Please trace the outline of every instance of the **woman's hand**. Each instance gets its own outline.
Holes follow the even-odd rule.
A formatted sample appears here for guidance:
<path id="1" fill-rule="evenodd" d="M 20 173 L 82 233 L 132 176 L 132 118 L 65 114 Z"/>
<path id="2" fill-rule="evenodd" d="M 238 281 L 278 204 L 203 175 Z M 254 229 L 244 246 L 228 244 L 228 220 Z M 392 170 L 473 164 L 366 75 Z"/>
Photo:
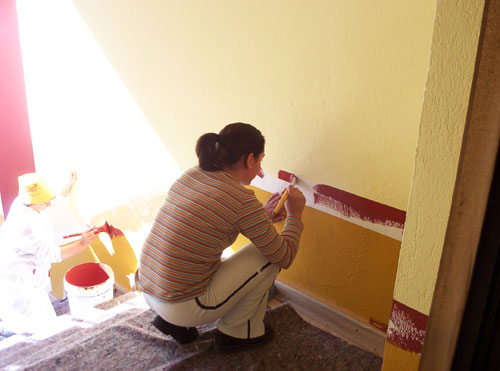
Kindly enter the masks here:
<path id="1" fill-rule="evenodd" d="M 63 259 L 65 259 L 75 255 L 86 249 L 93 240 L 97 238 L 96 227 L 86 231 L 81 234 L 81 238 L 79 241 L 72 244 L 71 245 L 61 246 L 61 255 Z"/>
<path id="2" fill-rule="evenodd" d="M 274 208 L 276 207 L 280 200 L 282 195 L 284 191 L 280 193 L 275 193 L 265 202 L 264 207 L 269 218 L 273 223 L 275 223 L 285 219 L 285 216 L 281 215 L 280 214 L 281 210 L 275 216 L 273 213 Z"/>
<path id="3" fill-rule="evenodd" d="M 286 209 L 288 214 L 288 216 L 292 216 L 301 219 L 302 213 L 304 209 L 306 201 L 305 197 L 301 191 L 293 185 L 289 185 L 288 190 L 288 198 L 285 204 Z"/>
<path id="4" fill-rule="evenodd" d="M 91 229 L 82 233 L 81 238 L 82 236 L 80 243 L 86 247 L 95 239 L 96 239 L 98 235 L 96 233 L 96 228 L 92 228 L 94 229 Z"/>

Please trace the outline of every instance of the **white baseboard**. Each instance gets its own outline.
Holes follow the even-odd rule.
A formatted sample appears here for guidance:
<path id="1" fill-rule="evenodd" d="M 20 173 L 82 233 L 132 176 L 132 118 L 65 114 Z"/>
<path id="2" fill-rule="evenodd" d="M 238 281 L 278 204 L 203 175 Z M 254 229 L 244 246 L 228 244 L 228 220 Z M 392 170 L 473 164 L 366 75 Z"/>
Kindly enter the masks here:
<path id="1" fill-rule="evenodd" d="M 386 337 L 384 333 L 354 319 L 320 302 L 281 282 L 275 281 L 276 288 L 281 297 L 295 309 L 300 314 L 302 314 L 312 319 L 347 341 L 378 356 L 383 357 Z"/>

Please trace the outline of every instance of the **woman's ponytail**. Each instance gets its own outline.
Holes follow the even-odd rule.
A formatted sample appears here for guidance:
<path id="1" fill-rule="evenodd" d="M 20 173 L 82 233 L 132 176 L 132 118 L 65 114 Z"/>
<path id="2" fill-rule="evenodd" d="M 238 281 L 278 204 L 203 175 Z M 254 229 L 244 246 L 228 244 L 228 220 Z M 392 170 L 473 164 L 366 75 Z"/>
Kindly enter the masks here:
<path id="1" fill-rule="evenodd" d="M 196 153 L 198 157 L 199 162 L 199 166 L 204 170 L 209 171 L 214 171 L 219 169 L 220 148 L 220 144 L 218 140 L 218 134 L 214 133 L 206 133 L 199 138 L 196 144 Z"/>

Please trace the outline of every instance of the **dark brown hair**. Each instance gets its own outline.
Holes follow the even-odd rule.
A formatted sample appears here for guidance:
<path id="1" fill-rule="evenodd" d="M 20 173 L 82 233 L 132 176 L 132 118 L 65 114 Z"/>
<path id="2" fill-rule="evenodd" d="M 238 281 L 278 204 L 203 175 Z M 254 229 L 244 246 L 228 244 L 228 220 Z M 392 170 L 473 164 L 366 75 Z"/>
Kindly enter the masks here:
<path id="1" fill-rule="evenodd" d="M 223 168 L 232 166 L 242 158 L 247 156 L 252 153 L 256 156 L 260 155 L 264 150 L 265 140 L 260 131 L 251 125 L 239 122 L 227 125 L 218 134 L 214 133 L 206 133 L 199 138 L 196 144 L 196 151 L 199 161 L 199 165 L 203 170 L 210 171 L 222 170 Z"/>

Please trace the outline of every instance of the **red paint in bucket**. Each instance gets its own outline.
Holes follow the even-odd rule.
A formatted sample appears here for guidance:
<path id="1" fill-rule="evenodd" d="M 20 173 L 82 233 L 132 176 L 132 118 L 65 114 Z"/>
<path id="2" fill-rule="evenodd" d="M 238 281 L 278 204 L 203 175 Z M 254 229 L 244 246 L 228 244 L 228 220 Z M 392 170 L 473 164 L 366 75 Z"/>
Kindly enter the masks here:
<path id="1" fill-rule="evenodd" d="M 86 263 L 75 266 L 68 271 L 65 276 L 65 279 L 69 284 L 80 287 L 88 287 L 95 286 L 101 284 L 105 282 L 109 279 L 109 276 L 101 263 L 94 263 Z"/>

